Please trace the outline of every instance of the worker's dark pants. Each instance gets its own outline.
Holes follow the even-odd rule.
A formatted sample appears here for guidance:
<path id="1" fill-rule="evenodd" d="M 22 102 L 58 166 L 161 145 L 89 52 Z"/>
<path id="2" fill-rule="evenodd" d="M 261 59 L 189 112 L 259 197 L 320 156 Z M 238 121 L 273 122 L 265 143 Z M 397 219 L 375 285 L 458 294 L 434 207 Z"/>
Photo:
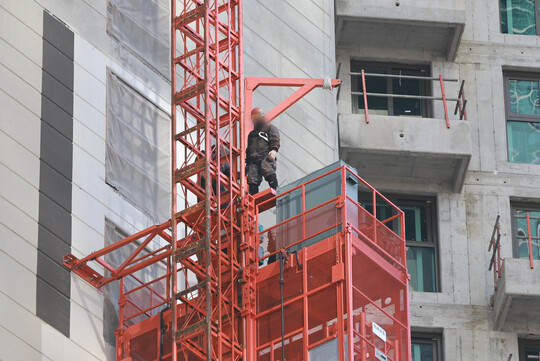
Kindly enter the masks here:
<path id="1" fill-rule="evenodd" d="M 249 186 L 249 192 L 253 195 L 259 192 L 259 186 L 261 183 L 263 178 L 269 183 L 270 188 L 277 189 L 278 184 L 276 174 L 277 166 L 276 161 L 271 161 L 267 158 L 265 158 L 260 162 L 253 162 L 247 164 L 247 182 Z"/>

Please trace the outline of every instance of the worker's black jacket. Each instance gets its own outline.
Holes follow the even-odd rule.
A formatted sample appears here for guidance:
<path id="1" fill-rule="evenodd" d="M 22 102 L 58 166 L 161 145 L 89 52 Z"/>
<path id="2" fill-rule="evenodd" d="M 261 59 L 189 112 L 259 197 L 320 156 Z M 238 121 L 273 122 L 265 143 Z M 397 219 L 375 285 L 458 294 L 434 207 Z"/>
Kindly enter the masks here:
<path id="1" fill-rule="evenodd" d="M 264 158 L 268 156 L 268 153 L 272 150 L 278 151 L 280 147 L 280 135 L 278 129 L 271 124 L 266 124 L 261 127 L 256 128 L 249 133 L 248 138 L 248 143 L 246 151 L 246 163 L 260 163 Z"/>

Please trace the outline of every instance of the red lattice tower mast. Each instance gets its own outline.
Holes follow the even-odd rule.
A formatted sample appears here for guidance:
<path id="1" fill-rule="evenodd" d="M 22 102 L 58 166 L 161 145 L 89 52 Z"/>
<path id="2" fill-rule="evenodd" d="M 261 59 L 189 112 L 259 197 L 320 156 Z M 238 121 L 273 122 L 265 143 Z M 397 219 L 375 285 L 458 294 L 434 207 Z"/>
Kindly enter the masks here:
<path id="1" fill-rule="evenodd" d="M 244 344 L 241 321 L 240 278 L 247 275 L 240 270 L 249 269 L 249 248 L 241 252 L 236 252 L 244 243 L 244 220 L 239 212 L 244 188 L 243 173 L 244 148 L 240 118 L 242 113 L 241 98 L 242 86 L 241 1 L 195 0 L 183 0 L 179 13 L 176 8 L 177 0 L 172 0 L 172 171 L 173 178 L 172 201 L 172 275 L 184 270 L 184 285 L 177 285 L 177 277 L 172 277 L 172 306 L 181 302 L 181 308 L 172 307 L 173 361 L 177 358 L 177 348 L 186 360 L 195 357 L 208 360 L 239 360 L 243 354 Z M 186 278 L 189 273 L 196 274 L 197 284 L 191 284 Z M 196 253 L 198 261 L 191 259 Z M 180 237 L 181 230 L 186 232 Z M 192 297 L 195 291 L 198 297 Z"/>

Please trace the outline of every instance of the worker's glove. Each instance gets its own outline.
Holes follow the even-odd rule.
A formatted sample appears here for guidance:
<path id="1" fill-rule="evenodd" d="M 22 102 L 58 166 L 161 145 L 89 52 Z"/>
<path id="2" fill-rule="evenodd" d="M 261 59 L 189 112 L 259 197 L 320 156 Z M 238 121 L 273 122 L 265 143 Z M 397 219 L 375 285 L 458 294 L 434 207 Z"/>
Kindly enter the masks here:
<path id="1" fill-rule="evenodd" d="M 276 160 L 276 156 L 277 152 L 276 150 L 271 150 L 268 155 L 268 159 L 271 161 L 275 161 Z"/>

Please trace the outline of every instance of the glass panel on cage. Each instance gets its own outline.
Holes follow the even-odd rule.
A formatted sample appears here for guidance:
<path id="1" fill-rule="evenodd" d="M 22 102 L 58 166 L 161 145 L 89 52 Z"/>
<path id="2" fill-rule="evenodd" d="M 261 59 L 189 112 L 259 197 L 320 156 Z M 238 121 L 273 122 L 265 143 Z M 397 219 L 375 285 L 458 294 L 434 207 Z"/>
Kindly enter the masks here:
<path id="1" fill-rule="evenodd" d="M 507 34 L 530 35 L 536 35 L 536 19 L 535 0 L 500 0 L 500 6 L 501 32 Z"/>

